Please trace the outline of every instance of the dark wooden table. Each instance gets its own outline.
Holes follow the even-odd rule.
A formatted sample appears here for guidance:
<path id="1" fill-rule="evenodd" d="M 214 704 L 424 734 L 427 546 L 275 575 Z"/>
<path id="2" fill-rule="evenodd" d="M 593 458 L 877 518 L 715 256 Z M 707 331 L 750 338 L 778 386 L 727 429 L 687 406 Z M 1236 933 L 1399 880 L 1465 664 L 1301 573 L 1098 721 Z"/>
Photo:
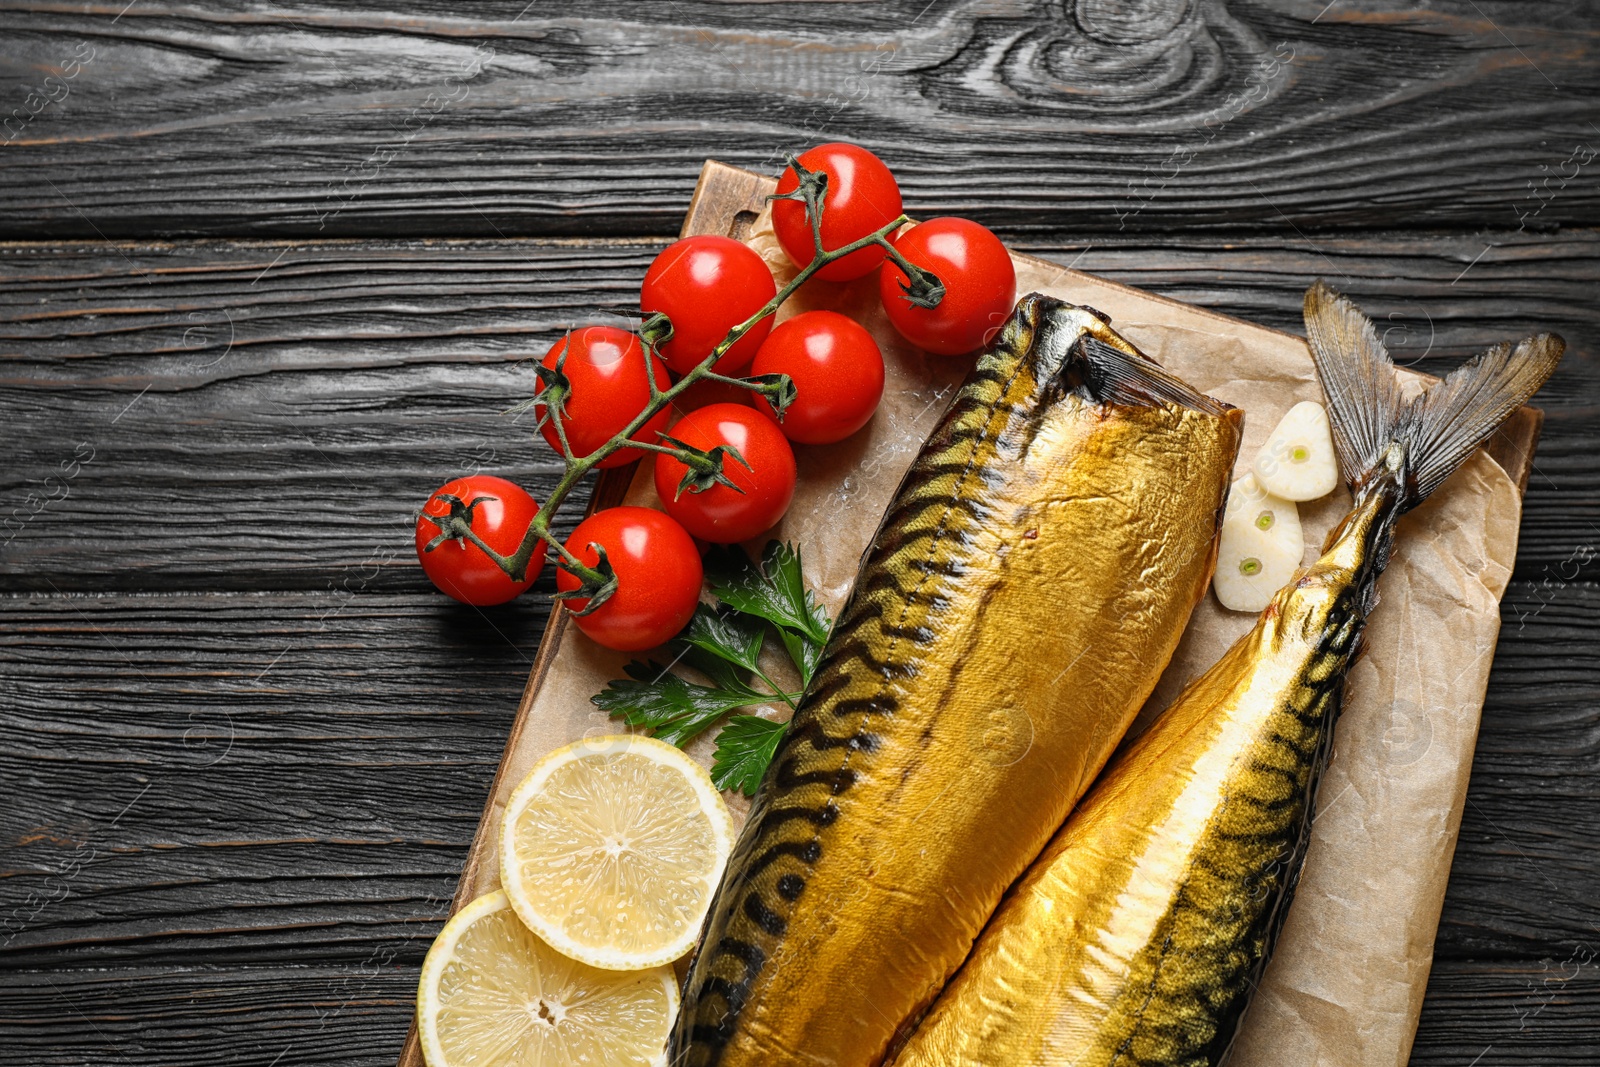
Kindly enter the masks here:
<path id="1" fill-rule="evenodd" d="M 1496 340 L 1548 328 L 1566 335 L 1570 355 L 1539 401 L 1547 413 L 1413 1064 L 1600 1064 L 1600 427 L 1600 4 L 1357 0 L 586 4 L 426 2 L 376 12 L 300 3 L 86 2 L 0 5 L 0 543 L 0 1063 L 38 1065 L 391 1064 L 405 1036 L 419 963 L 450 896 L 548 610 L 541 595 L 479 613 L 433 594 L 410 550 L 410 512 L 445 478 L 474 469 L 509 475 L 540 495 L 555 469 L 526 422 L 500 414 L 534 385 L 524 360 L 572 323 L 631 313 L 643 267 L 677 228 L 703 158 L 775 171 L 783 153 L 832 137 L 865 142 L 897 169 L 912 214 L 975 216 L 1027 252 L 1292 331 L 1307 282 L 1325 275 L 1373 312 L 1397 356 L 1438 371 Z"/>

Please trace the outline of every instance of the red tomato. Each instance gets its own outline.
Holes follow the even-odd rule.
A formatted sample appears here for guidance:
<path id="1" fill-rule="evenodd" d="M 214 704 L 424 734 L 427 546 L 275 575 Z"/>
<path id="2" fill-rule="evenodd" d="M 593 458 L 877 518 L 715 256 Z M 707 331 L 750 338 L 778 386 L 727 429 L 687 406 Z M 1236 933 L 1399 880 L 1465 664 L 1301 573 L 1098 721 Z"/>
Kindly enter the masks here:
<path id="1" fill-rule="evenodd" d="M 449 516 L 452 504 L 443 497 L 453 496 L 470 509 L 470 529 L 498 554 L 510 556 L 516 550 L 539 508 L 531 496 L 512 482 L 489 475 L 474 475 L 449 481 L 430 497 L 415 525 L 415 545 L 422 568 L 438 589 L 462 603 L 480 606 L 498 605 L 514 598 L 532 585 L 544 563 L 546 546 L 540 541 L 528 564 L 525 581 L 515 582 L 475 544 L 464 538 L 446 541 L 427 549 L 442 530 L 426 516 Z"/>
<path id="2" fill-rule="evenodd" d="M 824 250 L 832 251 L 875 232 L 902 215 L 902 197 L 897 183 L 886 165 L 868 150 L 848 143 L 830 143 L 811 148 L 797 159 L 809 171 L 824 171 L 829 177 L 823 199 L 822 236 Z M 811 226 L 802 200 L 773 200 L 773 227 L 787 255 L 802 269 L 816 257 Z M 844 281 L 864 276 L 883 263 L 886 253 L 881 247 L 869 247 L 821 267 L 816 276 L 829 281 Z M 780 177 L 776 192 L 783 194 L 796 190 L 800 182 L 792 166 Z"/>
<path id="3" fill-rule="evenodd" d="M 1013 309 L 1015 298 L 1015 270 L 1006 248 L 990 230 L 969 220 L 948 217 L 929 220 L 905 231 L 893 241 L 896 248 L 911 263 L 934 273 L 947 289 L 939 306 L 928 310 L 910 305 L 902 288 L 908 277 L 891 261 L 886 261 L 880 273 L 880 296 L 889 320 L 905 339 L 931 353 L 954 356 L 981 348 L 1000 329 Z"/>
<path id="4" fill-rule="evenodd" d="M 661 645 L 678 633 L 694 613 L 702 585 L 703 569 L 699 551 L 686 531 L 669 516 L 648 508 L 626 506 L 602 510 L 582 521 L 566 543 L 567 550 L 588 566 L 596 566 L 599 558 L 594 545 L 602 546 L 618 580 L 615 592 L 591 614 L 573 617 L 577 626 L 600 645 L 619 651 L 636 651 Z M 555 581 L 560 591 L 574 591 L 582 585 L 577 577 L 558 567 Z M 573 611 L 581 611 L 589 600 L 575 599 L 566 602 Z"/>
<path id="5" fill-rule="evenodd" d="M 689 413 L 669 431 L 671 436 L 708 453 L 717 445 L 729 445 L 740 453 L 749 469 L 730 456 L 724 457 L 723 472 L 742 492 L 718 483 L 700 492 L 677 491 L 688 466 L 668 454 L 655 455 L 654 482 L 666 512 L 694 536 L 713 543 L 731 543 L 751 538 L 775 525 L 790 506 L 796 482 L 796 465 L 790 445 L 769 414 L 738 404 L 713 404 Z"/>
<path id="6" fill-rule="evenodd" d="M 686 374 L 706 357 L 733 327 L 748 319 L 777 295 L 776 281 L 760 256 L 746 245 L 725 236 L 703 235 L 680 239 L 659 254 L 648 269 L 642 286 L 640 306 L 646 316 L 657 311 L 665 313 L 674 325 L 674 336 L 659 349 L 672 372 Z M 770 315 L 756 324 L 714 366 L 718 373 L 733 375 L 747 366 L 770 331 L 772 323 Z"/>
<path id="7" fill-rule="evenodd" d="M 870 333 L 852 319 L 831 311 L 819 310 L 798 314 L 778 325 L 759 350 L 750 372 L 754 374 L 786 373 L 796 385 L 796 399 L 787 407 L 779 428 L 792 441 L 809 444 L 823 444 L 841 441 L 869 422 L 882 397 L 885 379 L 884 359 Z"/>
<path id="8" fill-rule="evenodd" d="M 647 374 L 652 372 L 659 389 L 670 386 L 670 377 L 659 363 L 650 369 L 642 343 L 637 336 L 615 327 L 591 326 L 572 332 L 552 346 L 542 362 L 545 367 L 555 369 L 564 347 L 566 352 L 563 370 L 572 387 L 566 402 L 563 429 L 575 457 L 587 457 L 623 430 L 648 404 L 650 396 Z M 659 431 L 665 430 L 671 412 L 664 407 L 630 438 L 655 444 Z M 618 467 L 642 458 L 639 449 L 621 449 L 596 465 L 600 469 Z M 560 444 L 553 421 L 547 416 L 540 430 L 552 449 L 560 453 Z"/>

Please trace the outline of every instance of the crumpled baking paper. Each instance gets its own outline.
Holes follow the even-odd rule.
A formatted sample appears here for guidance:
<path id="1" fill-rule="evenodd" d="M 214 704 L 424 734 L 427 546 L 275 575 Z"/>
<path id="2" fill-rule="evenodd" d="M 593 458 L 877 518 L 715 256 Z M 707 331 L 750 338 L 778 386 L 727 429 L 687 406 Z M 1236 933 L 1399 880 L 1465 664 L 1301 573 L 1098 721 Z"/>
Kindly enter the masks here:
<path id="1" fill-rule="evenodd" d="M 1500 626 L 1498 608 L 1515 556 L 1521 499 L 1510 477 L 1486 454 L 1478 454 L 1427 504 L 1402 521 L 1394 561 L 1380 583 L 1381 602 L 1368 632 L 1368 651 L 1350 677 L 1347 707 L 1337 728 L 1334 755 L 1321 787 L 1311 847 L 1297 897 L 1230 1060 L 1231 1067 L 1396 1067 L 1407 1062 L 1432 956 L 1432 948 L 1462 810 L 1490 662 Z M 880 343 L 888 369 L 884 402 L 868 428 L 836 446 L 798 448 L 799 486 L 792 509 L 772 534 L 802 547 L 807 579 L 834 613 L 851 588 L 860 559 L 903 473 L 953 394 L 971 360 L 927 356 L 900 341 L 880 308 L 875 275 L 852 283 L 811 282 L 779 312 L 779 318 L 822 306 L 862 321 Z M 1018 255 L 1018 294 L 1039 291 L 1107 312 L 1116 328 L 1155 359 L 1200 389 L 1246 411 L 1246 431 L 1236 476 L 1242 475 L 1277 421 L 1296 401 L 1322 399 L 1305 343 L 1297 338 Z M 622 729 L 588 702 L 632 657 L 600 649 L 560 619 L 545 673 L 531 681 L 467 878 L 471 897 L 499 886 L 495 844 L 503 803 L 535 760 L 561 744 Z M 1208 593 L 1140 722 L 1147 721 L 1253 623 L 1255 617 L 1222 609 Z M 1350 502 L 1344 491 L 1301 508 L 1309 561 Z M 783 281 L 793 273 L 763 213 L 747 238 Z M 627 495 L 630 503 L 656 502 L 645 464 Z M 713 742 L 702 736 L 689 751 L 709 765 Z M 747 805 L 733 797 L 736 819 Z"/>

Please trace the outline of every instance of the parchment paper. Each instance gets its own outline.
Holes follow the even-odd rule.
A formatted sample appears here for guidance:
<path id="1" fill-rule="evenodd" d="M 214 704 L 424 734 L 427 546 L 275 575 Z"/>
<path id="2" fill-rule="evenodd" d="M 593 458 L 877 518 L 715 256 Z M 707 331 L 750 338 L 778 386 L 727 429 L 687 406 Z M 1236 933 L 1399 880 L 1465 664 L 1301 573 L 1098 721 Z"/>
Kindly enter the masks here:
<path id="1" fill-rule="evenodd" d="M 1381 581 L 1382 602 L 1369 631 L 1369 651 L 1356 669 L 1321 793 L 1312 844 L 1298 896 L 1230 1063 L 1234 1067 L 1392 1067 L 1406 1063 L 1432 957 L 1432 947 L 1460 819 L 1490 661 L 1499 629 L 1498 604 L 1514 559 L 1521 505 L 1514 483 L 1492 458 L 1480 453 L 1425 506 L 1402 522 L 1395 560 Z M 883 348 L 888 372 L 885 399 L 869 428 L 837 446 L 797 448 L 800 481 L 794 506 L 773 535 L 801 545 L 808 579 L 832 613 L 849 592 L 860 558 L 904 472 L 971 362 L 926 356 L 901 342 L 879 308 L 875 277 L 844 284 L 812 282 L 781 310 L 779 319 L 819 306 L 841 311 L 863 322 Z M 1191 384 L 1246 411 L 1245 441 L 1236 475 L 1243 474 L 1278 419 L 1298 400 L 1322 400 L 1305 343 L 1287 335 L 1207 313 L 1026 257 L 1017 257 L 1019 294 L 1037 290 L 1105 311 L 1124 335 Z M 606 652 L 569 629 L 508 761 L 488 818 L 497 827 L 505 799 L 534 761 L 560 744 L 621 729 L 588 702 L 630 657 Z M 1254 622 L 1254 616 L 1224 611 L 1208 593 L 1140 722 L 1145 723 Z M 1301 508 L 1309 561 L 1350 500 L 1343 492 Z M 748 238 L 782 280 L 793 273 L 763 213 Z M 478 868 L 476 894 L 498 887 L 498 860 L 490 854 Z M 647 469 L 640 468 L 628 502 L 655 503 Z M 690 751 L 709 765 L 713 739 L 703 736 Z M 742 821 L 746 805 L 734 797 L 735 816 Z"/>

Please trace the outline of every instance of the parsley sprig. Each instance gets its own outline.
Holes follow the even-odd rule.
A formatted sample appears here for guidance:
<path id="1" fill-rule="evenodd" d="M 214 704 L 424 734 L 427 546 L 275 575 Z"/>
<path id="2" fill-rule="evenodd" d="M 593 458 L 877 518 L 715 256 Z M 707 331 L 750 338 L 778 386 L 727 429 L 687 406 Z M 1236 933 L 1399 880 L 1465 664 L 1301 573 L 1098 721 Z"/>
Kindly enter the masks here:
<path id="1" fill-rule="evenodd" d="M 758 565 L 736 547 L 712 550 L 705 561 L 710 587 L 720 604 L 701 604 L 687 625 L 668 646 L 675 658 L 665 666 L 654 660 L 629 662 L 624 669 L 629 678 L 614 680 L 591 701 L 615 717 L 680 747 L 740 708 L 779 704 L 794 708 L 817 666 L 831 623 L 804 582 L 799 551 L 787 543 L 769 542 Z M 729 716 L 717 738 L 711 775 L 718 788 L 754 794 L 788 724 L 752 714 Z M 775 633 L 800 677 L 800 691 L 788 692 L 763 671 L 759 657 L 770 633 Z M 676 667 L 687 667 L 710 681 L 707 685 L 675 674 Z"/>

